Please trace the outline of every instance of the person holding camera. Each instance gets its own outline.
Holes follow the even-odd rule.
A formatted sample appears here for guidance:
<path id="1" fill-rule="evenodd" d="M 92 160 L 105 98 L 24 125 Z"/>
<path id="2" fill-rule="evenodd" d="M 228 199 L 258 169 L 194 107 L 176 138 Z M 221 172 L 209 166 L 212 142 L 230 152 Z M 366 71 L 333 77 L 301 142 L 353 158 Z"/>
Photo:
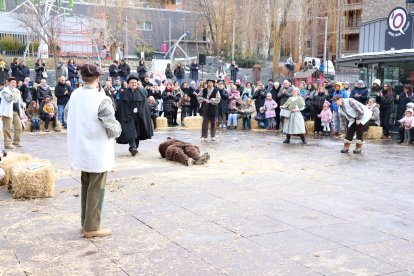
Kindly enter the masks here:
<path id="1" fill-rule="evenodd" d="M 75 63 L 74 59 L 69 59 L 67 67 L 68 69 L 68 78 L 71 83 L 71 85 L 72 89 L 76 89 L 79 77 L 79 73 L 77 65 Z"/>

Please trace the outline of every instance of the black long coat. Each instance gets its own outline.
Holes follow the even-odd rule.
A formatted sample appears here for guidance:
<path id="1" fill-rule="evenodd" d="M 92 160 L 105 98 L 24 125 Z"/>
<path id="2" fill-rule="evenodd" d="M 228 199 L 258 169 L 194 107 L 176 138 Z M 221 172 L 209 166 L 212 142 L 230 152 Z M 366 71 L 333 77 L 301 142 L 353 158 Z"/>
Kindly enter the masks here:
<path id="1" fill-rule="evenodd" d="M 122 132 L 120 136 L 116 140 L 117 143 L 122 144 L 128 144 L 132 140 L 138 138 L 140 140 L 144 140 L 151 139 L 153 135 L 153 131 L 151 122 L 150 109 L 147 100 L 146 95 L 139 90 L 133 91 L 128 87 L 124 92 L 121 93 L 120 99 L 116 115 L 117 120 L 120 122 L 122 128 Z M 134 116 L 134 112 L 133 112 L 136 107 L 138 110 L 137 117 L 138 115 L 138 124 L 135 124 Z M 139 126 L 136 129 L 135 125 Z"/>

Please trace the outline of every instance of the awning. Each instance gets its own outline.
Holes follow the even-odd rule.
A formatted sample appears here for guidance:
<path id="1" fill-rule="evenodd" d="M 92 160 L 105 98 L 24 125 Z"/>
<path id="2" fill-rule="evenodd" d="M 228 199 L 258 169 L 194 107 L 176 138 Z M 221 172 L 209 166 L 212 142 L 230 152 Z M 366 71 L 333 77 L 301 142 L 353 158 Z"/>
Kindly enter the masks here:
<path id="1" fill-rule="evenodd" d="M 385 51 L 381 52 L 361 53 L 347 56 L 337 59 L 336 62 L 339 66 L 348 67 L 356 67 L 360 64 L 369 64 L 383 62 L 414 61 L 414 49 L 405 49 L 403 50 Z"/>

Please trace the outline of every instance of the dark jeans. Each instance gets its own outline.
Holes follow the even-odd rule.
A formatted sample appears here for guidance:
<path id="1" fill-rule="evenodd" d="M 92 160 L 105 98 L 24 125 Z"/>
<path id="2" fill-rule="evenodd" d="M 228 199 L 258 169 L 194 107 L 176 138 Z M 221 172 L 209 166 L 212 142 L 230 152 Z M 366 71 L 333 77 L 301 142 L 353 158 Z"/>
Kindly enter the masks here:
<path id="1" fill-rule="evenodd" d="M 164 115 L 167 119 L 168 125 L 169 127 L 172 126 L 173 122 L 172 124 L 173 120 L 173 111 L 164 111 Z"/>
<path id="2" fill-rule="evenodd" d="M 382 108 L 384 109 L 380 109 L 380 118 L 381 126 L 383 127 L 383 131 L 384 135 L 389 136 L 390 125 L 391 109 L 392 108 Z"/>
<path id="3" fill-rule="evenodd" d="M 243 128 L 246 129 L 250 129 L 251 127 L 251 122 L 250 124 L 251 116 L 252 115 L 243 115 Z"/>
<path id="4" fill-rule="evenodd" d="M 363 135 L 365 130 L 367 126 L 366 124 L 362 125 L 362 124 L 357 125 L 355 121 L 351 126 L 347 128 L 345 139 L 351 142 L 353 139 L 354 134 L 356 133 L 356 139 L 362 142 L 363 140 Z M 357 142 L 358 144 L 358 141 Z"/>
<path id="5" fill-rule="evenodd" d="M 197 116 L 198 108 L 198 106 L 190 106 L 190 115 L 188 116 Z"/>
<path id="6" fill-rule="evenodd" d="M 45 120 L 45 129 L 49 129 L 48 128 L 50 121 L 52 121 L 53 127 L 54 128 L 58 127 L 57 126 L 57 120 L 56 116 L 51 117 L 50 115 L 42 115 L 41 118 L 44 122 Z"/>
<path id="7" fill-rule="evenodd" d="M 280 120 L 281 122 L 280 113 L 280 108 L 279 106 L 275 109 L 276 115 L 275 119 L 276 121 L 276 129 L 280 129 Z"/>
<path id="8" fill-rule="evenodd" d="M 151 117 L 154 127 L 155 130 L 157 127 L 157 123 L 156 122 L 157 116 L 154 114 L 152 114 Z"/>
<path id="9" fill-rule="evenodd" d="M 322 124 L 321 122 L 321 118 L 320 118 L 316 115 L 319 115 L 321 111 L 321 110 L 314 108 L 311 110 L 313 111 L 313 115 L 315 123 L 314 130 L 316 132 L 322 132 L 323 130 Z"/>

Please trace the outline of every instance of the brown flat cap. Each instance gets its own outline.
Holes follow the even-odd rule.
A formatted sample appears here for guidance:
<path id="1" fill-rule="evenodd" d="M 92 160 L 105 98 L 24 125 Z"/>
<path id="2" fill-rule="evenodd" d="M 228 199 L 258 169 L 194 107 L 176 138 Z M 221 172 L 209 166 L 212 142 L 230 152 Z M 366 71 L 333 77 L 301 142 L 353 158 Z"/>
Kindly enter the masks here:
<path id="1" fill-rule="evenodd" d="M 82 77 L 98 77 L 103 75 L 103 74 L 99 67 L 91 63 L 86 63 L 82 65 L 80 69 L 80 73 Z"/>

